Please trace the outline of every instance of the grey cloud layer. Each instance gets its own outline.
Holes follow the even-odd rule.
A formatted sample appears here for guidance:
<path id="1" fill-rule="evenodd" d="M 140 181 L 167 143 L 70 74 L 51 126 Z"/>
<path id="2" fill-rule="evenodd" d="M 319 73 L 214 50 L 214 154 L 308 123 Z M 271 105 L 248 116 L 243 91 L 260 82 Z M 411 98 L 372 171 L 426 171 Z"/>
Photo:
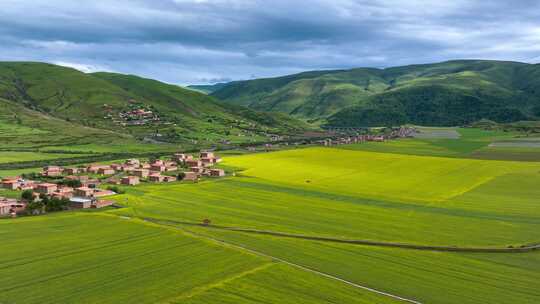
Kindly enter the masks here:
<path id="1" fill-rule="evenodd" d="M 85 71 L 108 70 L 142 75 L 176 83 L 197 83 L 221 80 L 279 75 L 313 69 L 344 68 L 363 66 L 379 67 L 462 58 L 477 58 L 531 61 L 540 61 L 540 4 L 536 1 L 447 1 L 347 0 L 273 1 L 245 0 L 130 0 L 73 1 L 61 0 L 3 0 L 0 12 L 0 60 L 26 60 L 45 61 L 72 66 Z"/>

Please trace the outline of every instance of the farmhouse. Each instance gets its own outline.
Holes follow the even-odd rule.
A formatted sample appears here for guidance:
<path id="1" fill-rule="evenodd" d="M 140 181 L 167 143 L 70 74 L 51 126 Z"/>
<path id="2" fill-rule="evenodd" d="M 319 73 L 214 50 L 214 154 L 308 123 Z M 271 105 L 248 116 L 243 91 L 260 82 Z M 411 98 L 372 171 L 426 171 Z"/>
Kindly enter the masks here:
<path id="1" fill-rule="evenodd" d="M 166 170 L 167 169 L 165 165 L 161 163 L 162 164 L 152 164 L 150 170 L 152 171 L 161 172 L 165 172 Z"/>
<path id="2" fill-rule="evenodd" d="M 77 197 L 87 197 L 85 198 L 93 197 L 94 195 L 95 189 L 87 187 L 79 187 L 81 188 L 76 188 L 74 191 L 74 195 Z"/>
<path id="3" fill-rule="evenodd" d="M 202 166 L 202 162 L 200 160 L 190 159 L 185 162 L 185 165 L 188 167 L 200 167 Z"/>
<path id="4" fill-rule="evenodd" d="M 56 191 L 58 187 L 56 184 L 48 183 L 41 183 L 36 185 L 35 191 L 41 194 L 43 194 L 50 195 Z"/>
<path id="5" fill-rule="evenodd" d="M 61 176 L 62 174 L 63 169 L 61 167 L 57 166 L 47 166 L 45 167 L 44 167 L 42 172 L 41 175 L 45 177 L 52 177 Z"/>
<path id="6" fill-rule="evenodd" d="M 147 178 L 149 174 L 149 170 L 145 169 L 136 169 L 132 171 L 132 174 L 140 178 Z"/>
<path id="7" fill-rule="evenodd" d="M 101 208 L 109 206 L 112 206 L 114 203 L 114 201 L 104 200 L 96 200 L 96 201 L 92 203 L 91 208 Z"/>
<path id="8" fill-rule="evenodd" d="M 115 192 L 109 190 L 95 189 L 93 195 L 93 197 L 101 197 L 108 196 L 116 194 Z"/>
<path id="9" fill-rule="evenodd" d="M 64 173 L 70 175 L 74 175 L 79 173 L 79 168 L 66 168 L 64 171 Z"/>
<path id="10" fill-rule="evenodd" d="M 132 166 L 138 166 L 140 165 L 140 161 L 137 159 L 129 159 L 125 161 L 125 165 Z"/>
<path id="11" fill-rule="evenodd" d="M 99 174 L 99 171 L 102 169 L 110 169 L 110 166 L 106 165 L 103 165 L 94 164 L 87 166 L 87 172 L 94 174 Z"/>
<path id="12" fill-rule="evenodd" d="M 59 188 L 51 194 L 53 197 L 62 198 L 71 198 L 73 195 L 74 190 L 70 187 L 61 187 Z"/>
<path id="13" fill-rule="evenodd" d="M 140 181 L 139 177 L 135 176 L 126 176 L 122 178 L 121 183 L 121 184 L 126 185 L 136 185 L 140 183 Z"/>
<path id="14" fill-rule="evenodd" d="M 198 173 L 194 172 L 185 172 L 184 180 L 189 181 L 197 181 L 199 177 Z"/>
<path id="15" fill-rule="evenodd" d="M 19 180 L 19 179 L 14 178 L 12 179 L 3 179 L 2 182 L 2 188 L 11 190 L 15 190 L 19 188 L 21 184 Z"/>
<path id="16" fill-rule="evenodd" d="M 166 182 L 173 182 L 177 180 L 178 179 L 174 176 L 164 176 L 163 181 Z"/>
<path id="17" fill-rule="evenodd" d="M 18 201 L 19 200 L 8 198 L 0 197 L 0 216 L 13 215 L 20 212 L 24 211 L 26 207 L 26 203 Z"/>
<path id="18" fill-rule="evenodd" d="M 110 165 L 113 170 L 118 171 L 122 171 L 123 169 L 123 165 L 119 164 L 112 164 Z"/>
<path id="19" fill-rule="evenodd" d="M 127 172 L 132 171 L 136 169 L 136 167 L 131 165 L 127 165 L 123 164 L 125 165 L 121 165 L 120 169 L 118 169 L 118 171 L 125 172 Z"/>
<path id="20" fill-rule="evenodd" d="M 225 176 L 225 171 L 222 169 L 211 169 L 210 172 L 210 176 L 215 177 L 221 177 Z"/>
<path id="21" fill-rule="evenodd" d="M 162 182 L 163 180 L 165 178 L 158 173 L 153 173 L 151 174 L 150 174 L 148 178 L 150 180 L 148 181 L 155 182 Z"/>
<path id="22" fill-rule="evenodd" d="M 193 172 L 200 174 L 204 172 L 204 168 L 202 167 L 192 167 L 191 166 L 190 171 Z"/>
<path id="23" fill-rule="evenodd" d="M 72 197 L 70 200 L 69 207 L 73 209 L 86 209 L 91 207 L 93 199 L 82 197 Z"/>
<path id="24" fill-rule="evenodd" d="M 200 153 L 200 158 L 203 159 L 201 158 L 206 158 L 210 159 L 215 158 L 214 153 L 212 152 L 206 151 L 204 151 Z"/>
<path id="25" fill-rule="evenodd" d="M 98 169 L 98 173 L 102 175 L 111 175 L 115 174 L 115 170 L 109 167 L 110 168 L 103 167 Z"/>

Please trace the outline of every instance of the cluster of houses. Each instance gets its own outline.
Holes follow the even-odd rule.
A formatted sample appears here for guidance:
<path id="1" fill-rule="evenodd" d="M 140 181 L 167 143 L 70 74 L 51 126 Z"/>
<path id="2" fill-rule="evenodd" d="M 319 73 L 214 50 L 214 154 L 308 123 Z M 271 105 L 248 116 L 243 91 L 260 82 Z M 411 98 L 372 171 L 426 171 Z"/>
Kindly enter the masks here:
<path id="1" fill-rule="evenodd" d="M 338 145 L 359 143 L 368 142 L 383 142 L 394 139 L 401 138 L 413 137 L 417 130 L 411 127 L 401 127 L 397 129 L 392 129 L 392 131 L 386 134 L 378 134 L 376 135 L 370 134 L 353 136 L 343 137 L 332 139 L 326 139 L 317 141 L 318 144 L 325 146 L 329 146 Z"/>
<path id="2" fill-rule="evenodd" d="M 225 176 L 225 170 L 212 167 L 222 160 L 212 152 L 201 152 L 198 159 L 189 154 L 179 153 L 174 154 L 170 160 L 162 160 L 158 159 L 150 162 L 144 162 L 137 159 L 129 159 L 121 164 L 92 164 L 84 166 L 65 168 L 58 166 L 45 166 L 40 175 L 47 182 L 27 180 L 21 177 L 8 177 L 1 180 L 2 188 L 13 190 L 31 190 L 34 198 L 38 200 L 44 196 L 51 198 L 66 199 L 70 202 L 69 207 L 73 209 L 98 208 L 112 205 L 113 202 L 101 198 L 115 194 L 113 191 L 100 189 L 101 183 L 131 186 L 139 184 L 143 180 L 156 183 L 165 183 L 177 181 L 180 167 L 184 167 L 182 176 L 183 180 L 197 182 L 202 176 L 215 177 Z M 0 197 L 0 216 L 4 215 L 15 214 L 24 210 L 26 203 L 15 199 L 4 199 Z M 78 185 L 74 188 L 67 185 Z M 93 177 L 97 175 L 102 178 Z"/>

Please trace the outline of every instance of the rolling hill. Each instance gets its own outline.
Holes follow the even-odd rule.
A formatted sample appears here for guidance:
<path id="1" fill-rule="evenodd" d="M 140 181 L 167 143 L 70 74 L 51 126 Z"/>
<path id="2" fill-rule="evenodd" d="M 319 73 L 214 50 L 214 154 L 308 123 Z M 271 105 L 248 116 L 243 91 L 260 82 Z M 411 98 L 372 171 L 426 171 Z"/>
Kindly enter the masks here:
<path id="1" fill-rule="evenodd" d="M 304 125 L 293 120 L 274 113 L 260 113 L 245 109 L 239 111 L 236 106 L 222 103 L 207 95 L 177 86 L 135 76 L 110 73 L 101 73 L 87 74 L 74 69 L 45 63 L 25 62 L 0 62 L 0 103 L 7 105 L 0 108 L 0 124 L 22 127 L 37 123 L 48 132 L 53 132 L 70 137 L 74 134 L 81 134 L 83 138 L 90 134 L 109 134 L 137 139 L 149 139 L 170 142 L 233 140 L 241 141 L 245 138 L 252 140 L 262 139 L 267 133 L 293 133 L 300 130 Z M 146 118 L 134 117 L 130 113 L 138 110 L 150 113 Z M 28 115 L 34 119 L 25 119 Z M 243 113 L 249 116 L 244 118 Z"/>
<path id="2" fill-rule="evenodd" d="M 500 122 L 506 122 L 540 118 L 540 65 L 512 62 L 477 60 L 460 60 L 432 64 L 414 65 L 382 69 L 362 68 L 347 70 L 319 71 L 308 72 L 281 77 L 232 82 L 210 94 L 224 101 L 239 105 L 244 105 L 256 110 L 281 112 L 291 114 L 299 118 L 326 123 L 333 126 L 369 126 L 392 125 L 407 123 L 444 126 L 465 124 L 484 118 Z"/>

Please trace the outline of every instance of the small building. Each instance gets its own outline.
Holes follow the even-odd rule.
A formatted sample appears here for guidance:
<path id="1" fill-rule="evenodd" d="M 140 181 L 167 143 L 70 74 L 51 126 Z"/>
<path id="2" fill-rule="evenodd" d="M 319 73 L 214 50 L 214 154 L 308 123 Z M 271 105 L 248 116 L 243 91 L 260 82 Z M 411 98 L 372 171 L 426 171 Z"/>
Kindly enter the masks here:
<path id="1" fill-rule="evenodd" d="M 154 160 L 151 164 L 152 166 L 156 165 L 154 166 L 160 166 L 165 165 L 164 161 L 162 160 L 157 159 L 159 160 Z"/>
<path id="2" fill-rule="evenodd" d="M 115 174 L 116 171 L 114 169 L 110 168 L 100 168 L 98 171 L 99 174 L 104 175 L 111 175 Z"/>
<path id="3" fill-rule="evenodd" d="M 188 167 L 200 167 L 202 166 L 202 162 L 200 160 L 190 159 L 191 160 L 186 160 L 185 165 Z"/>
<path id="4" fill-rule="evenodd" d="M 187 171 L 188 172 L 184 172 L 185 175 L 183 180 L 190 181 L 197 181 L 199 178 L 199 174 L 195 172 L 191 172 Z"/>
<path id="5" fill-rule="evenodd" d="M 174 176 L 164 176 L 163 179 L 164 182 L 173 182 L 177 181 L 177 178 Z"/>
<path id="6" fill-rule="evenodd" d="M 167 168 L 166 167 L 166 166 L 162 164 L 160 165 L 152 164 L 150 170 L 152 171 L 161 172 L 165 172 Z"/>
<path id="7" fill-rule="evenodd" d="M 136 169 L 132 171 L 132 174 L 140 178 L 147 178 L 149 174 L 149 170 L 145 169 Z"/>
<path id="8" fill-rule="evenodd" d="M 210 176 L 215 177 L 221 177 L 225 176 L 225 171 L 222 169 L 211 169 L 210 172 Z"/>
<path id="9" fill-rule="evenodd" d="M 66 168 L 64 171 L 64 173 L 70 175 L 74 175 L 79 173 L 79 168 Z"/>
<path id="10" fill-rule="evenodd" d="M 126 185 L 138 185 L 140 182 L 140 180 L 138 176 L 126 176 L 121 179 L 121 184 Z"/>
<path id="11" fill-rule="evenodd" d="M 52 193 L 52 197 L 53 196 L 60 198 L 71 198 L 73 195 L 74 189 L 70 187 L 59 187 L 56 191 Z"/>
<path id="12" fill-rule="evenodd" d="M 215 158 L 214 153 L 209 151 L 204 151 L 200 153 L 200 158 Z"/>
<path id="13" fill-rule="evenodd" d="M 207 167 L 212 166 L 215 164 L 216 159 L 214 158 L 203 158 L 199 159 L 201 160 L 203 166 Z"/>
<path id="14" fill-rule="evenodd" d="M 200 174 L 204 172 L 204 168 L 202 167 L 191 167 L 190 170 L 192 172 L 198 173 Z"/>
<path id="15" fill-rule="evenodd" d="M 167 166 L 165 170 L 166 172 L 177 171 L 178 171 L 178 167 L 175 165 L 173 166 Z"/>
<path id="16" fill-rule="evenodd" d="M 114 201 L 106 200 L 96 200 L 91 204 L 91 208 L 101 208 L 109 206 L 112 206 L 114 203 Z"/>
<path id="17" fill-rule="evenodd" d="M 1 182 L 2 188 L 12 190 L 16 190 L 20 187 L 21 183 L 18 179 L 8 179 L 6 180 L 2 180 L 2 184 Z"/>
<path id="18" fill-rule="evenodd" d="M 158 173 L 154 173 L 149 175 L 148 180 L 151 182 L 163 182 L 164 178 L 164 176 L 163 176 Z"/>
<path id="19" fill-rule="evenodd" d="M 110 190 L 96 189 L 95 188 L 93 195 L 93 197 L 97 198 L 100 197 L 115 195 L 116 193 Z"/>
<path id="20" fill-rule="evenodd" d="M 94 199 L 83 197 L 73 197 L 70 199 L 69 206 L 70 208 L 75 209 L 84 209 L 91 208 L 93 200 Z"/>
<path id="21" fill-rule="evenodd" d="M 74 196 L 79 197 L 89 198 L 94 196 L 95 189 L 87 187 L 79 187 L 81 188 L 76 188 L 74 191 Z"/>
<path id="22" fill-rule="evenodd" d="M 125 164 L 129 166 L 138 166 L 140 165 L 140 161 L 137 159 L 129 159 L 125 161 Z"/>
<path id="23" fill-rule="evenodd" d="M 41 194 L 49 195 L 55 192 L 58 188 L 59 187 L 55 184 L 49 183 L 39 183 L 41 184 L 37 184 L 35 188 L 35 191 Z"/>
<path id="24" fill-rule="evenodd" d="M 125 172 L 129 172 L 134 170 L 136 169 L 135 166 L 127 165 L 122 165 L 120 170 L 119 171 Z"/>
<path id="25" fill-rule="evenodd" d="M 118 164 L 112 164 L 110 165 L 113 170 L 118 171 L 123 171 L 123 169 L 124 165 Z"/>
<path id="26" fill-rule="evenodd" d="M 151 167 L 151 165 L 150 164 L 145 162 L 146 163 L 141 163 L 139 166 L 139 168 L 144 169 L 150 169 Z"/>

